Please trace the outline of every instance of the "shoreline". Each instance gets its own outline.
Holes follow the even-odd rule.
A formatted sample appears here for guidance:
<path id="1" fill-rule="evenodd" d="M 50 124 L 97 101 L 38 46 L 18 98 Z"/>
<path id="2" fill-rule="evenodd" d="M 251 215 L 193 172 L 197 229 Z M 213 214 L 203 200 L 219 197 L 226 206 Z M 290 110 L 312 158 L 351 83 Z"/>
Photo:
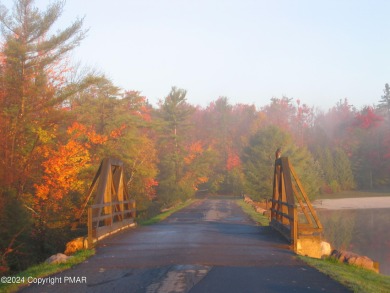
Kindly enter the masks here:
<path id="1" fill-rule="evenodd" d="M 327 199 L 319 199 L 315 200 L 312 204 L 314 208 L 319 209 L 335 210 L 354 209 L 377 209 L 390 208 L 390 197 L 385 197 L 361 197 L 349 198 Z"/>

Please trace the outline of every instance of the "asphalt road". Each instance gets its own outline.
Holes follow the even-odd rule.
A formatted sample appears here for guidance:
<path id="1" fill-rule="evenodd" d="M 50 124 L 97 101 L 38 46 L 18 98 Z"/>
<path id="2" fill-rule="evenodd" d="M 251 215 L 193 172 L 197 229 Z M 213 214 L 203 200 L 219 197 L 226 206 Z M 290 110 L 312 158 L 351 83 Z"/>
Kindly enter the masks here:
<path id="1" fill-rule="evenodd" d="M 104 240 L 99 243 L 96 254 L 85 262 L 68 271 L 52 276 L 51 284 L 43 285 L 32 285 L 22 290 L 22 292 L 142 292 L 152 293 L 171 292 L 210 293 L 277 292 L 351 292 L 339 284 L 298 260 L 288 248 L 288 244 L 271 228 L 256 226 L 233 200 L 225 199 L 204 199 L 175 214 L 159 224 L 127 230 Z"/>

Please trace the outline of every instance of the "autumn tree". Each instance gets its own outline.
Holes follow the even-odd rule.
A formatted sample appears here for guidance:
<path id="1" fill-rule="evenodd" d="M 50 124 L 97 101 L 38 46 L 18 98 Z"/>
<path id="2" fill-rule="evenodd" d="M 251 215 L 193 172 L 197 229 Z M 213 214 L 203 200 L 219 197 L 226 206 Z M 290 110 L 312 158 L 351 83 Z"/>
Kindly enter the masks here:
<path id="1" fill-rule="evenodd" d="M 263 113 L 257 111 L 254 105 L 239 104 L 231 105 L 227 97 L 219 97 L 218 99 L 210 103 L 205 108 L 197 107 L 194 114 L 191 117 L 194 127 L 190 130 L 191 136 L 202 142 L 209 153 L 214 153 L 209 158 L 209 168 L 213 170 L 210 175 L 208 182 L 202 185 L 202 189 L 212 193 L 231 193 L 238 194 L 242 193 L 243 187 L 243 174 L 241 158 L 242 150 L 248 145 L 249 137 L 259 129 L 263 125 L 265 117 Z"/>
<path id="2" fill-rule="evenodd" d="M 214 154 L 213 158 L 210 162 L 213 171 L 207 183 L 204 187 L 210 192 L 230 193 L 234 190 L 235 193 L 240 193 L 242 190 L 241 186 L 242 174 L 240 157 L 242 148 L 247 142 L 247 134 L 253 130 L 254 121 L 257 117 L 257 113 L 255 107 L 240 104 L 236 105 L 231 105 L 227 97 L 221 97 L 210 103 L 205 109 L 197 109 L 197 116 L 202 118 L 195 121 L 194 136 L 203 141 Z"/>
<path id="3" fill-rule="evenodd" d="M 85 191 L 85 184 L 80 173 L 91 165 L 91 157 L 90 150 L 93 145 L 101 145 L 107 142 L 107 136 L 97 134 L 93 128 L 81 124 L 77 122 L 73 122 L 66 130 L 66 136 L 58 137 L 52 146 L 46 145 L 39 148 L 45 158 L 43 163 L 44 173 L 41 180 L 34 184 L 35 192 L 33 203 L 35 214 L 38 215 L 41 221 L 49 221 L 56 222 L 56 227 L 62 227 L 70 224 L 73 218 L 76 206 L 81 204 L 80 198 L 68 196 L 73 193 L 81 193 Z"/>
<path id="4" fill-rule="evenodd" d="M 309 140 L 310 134 L 310 130 L 313 126 L 315 117 L 313 108 L 308 106 L 308 105 L 303 103 L 303 105 L 299 99 L 296 102 L 297 106 L 296 108 L 296 112 L 291 124 L 291 131 L 296 141 L 299 146 L 303 146 L 307 145 Z"/>
<path id="5" fill-rule="evenodd" d="M 228 141 L 227 148 L 227 157 L 225 163 L 225 177 L 223 183 L 221 184 L 222 192 L 232 193 L 236 195 L 242 194 L 244 187 L 244 178 L 243 167 L 241 157 L 242 159 L 243 150 L 248 146 L 250 137 L 262 126 L 264 117 L 261 113 L 257 112 L 255 106 L 253 105 L 236 104 L 231 107 L 228 113 L 228 124 L 229 128 L 227 134 Z"/>
<path id="6" fill-rule="evenodd" d="M 158 184 L 157 178 L 158 170 L 157 165 L 158 161 L 158 157 L 155 134 L 155 126 L 154 122 L 151 118 L 151 108 L 145 97 L 138 92 L 134 91 L 126 91 L 118 101 L 118 103 L 114 109 L 115 110 L 114 117 L 111 118 L 110 126 L 109 139 L 104 148 L 104 154 L 121 159 L 124 163 L 127 177 L 127 186 L 130 195 L 137 200 L 137 208 L 141 211 L 147 211 L 157 196 L 156 191 Z"/>
<path id="7" fill-rule="evenodd" d="M 352 130 L 357 110 L 354 106 L 350 104 L 348 100 L 344 99 L 337 102 L 335 106 L 330 109 L 325 113 L 321 113 L 316 116 L 311 134 L 317 137 L 312 141 L 312 145 L 320 142 L 324 143 L 332 148 L 340 147 L 349 155 L 351 154 L 356 142 L 353 138 Z"/>
<path id="8" fill-rule="evenodd" d="M 211 191 L 227 192 L 229 188 L 227 180 L 229 171 L 228 169 L 232 169 L 236 166 L 238 157 L 233 145 L 233 133 L 234 128 L 232 124 L 232 111 L 233 107 L 229 102 L 228 98 L 224 97 L 220 97 L 215 101 L 209 104 L 209 105 L 205 110 L 206 115 L 205 118 L 206 124 L 204 130 L 208 132 L 210 146 L 215 150 L 216 160 L 216 164 L 213 169 L 214 174 L 210 181 L 210 187 L 214 186 Z"/>
<path id="9" fill-rule="evenodd" d="M 85 32 L 82 28 L 83 20 L 77 20 L 68 27 L 53 33 L 51 28 L 61 15 L 65 2 L 57 2 L 50 5 L 44 12 L 34 7 L 34 0 L 15 0 L 12 13 L 4 6 L 0 4 L 0 20 L 2 44 L 0 50 L 0 141 L 2 147 L 0 151 L 0 191 L 5 196 L 12 194 L 21 206 L 29 212 L 29 216 L 35 220 L 32 234 L 39 238 L 40 224 L 48 220 L 41 218 L 33 202 L 37 199 L 35 192 L 34 183 L 40 184 L 45 172 L 43 166 L 47 158 L 42 150 L 50 148 L 54 139 L 59 135 L 60 125 L 66 114 L 62 107 L 62 102 L 78 89 L 79 85 L 72 85 L 66 77 L 69 70 L 68 53 L 77 46 L 85 36 Z M 11 230 L 6 232 L 18 237 L 15 241 L 28 236 L 26 229 L 20 232 L 16 224 L 14 229 L 10 226 L 2 226 Z M 13 257 L 17 256 L 17 250 L 13 250 Z"/>
<path id="10" fill-rule="evenodd" d="M 95 82 L 84 88 L 76 94 L 69 97 L 68 101 L 69 107 L 68 116 L 70 117 L 69 121 L 76 121 L 81 124 L 94 130 L 98 134 L 103 135 L 109 138 L 111 133 L 116 131 L 119 135 L 119 129 L 123 126 L 123 122 L 116 121 L 116 107 L 118 107 L 121 94 L 120 89 L 112 84 L 113 83 L 104 76 L 95 78 Z M 110 148 L 105 145 L 93 145 L 91 151 L 93 153 L 92 164 L 98 165 L 103 157 L 111 154 L 105 154 L 106 150 Z"/>
<path id="11" fill-rule="evenodd" d="M 67 69 L 64 60 L 67 53 L 77 46 L 84 37 L 86 32 L 82 30 L 82 20 L 75 21 L 70 27 L 51 35 L 50 30 L 62 13 L 64 2 L 52 3 L 45 12 L 41 12 L 33 6 L 34 0 L 17 0 L 12 15 L 3 5 L 0 9 L 0 20 L 3 38 L 2 61 L 0 69 L 1 87 L 0 105 L 2 110 L 1 119 L 2 151 L 1 170 L 8 170 L 2 176 L 2 185 L 15 188 L 22 194 L 30 173 L 36 148 L 42 141 L 41 137 L 49 134 L 61 116 L 58 112 L 58 107 L 67 96 L 66 91 L 59 90 L 66 86 L 64 79 L 64 73 Z"/>
<path id="12" fill-rule="evenodd" d="M 155 188 L 157 185 L 156 176 L 158 172 L 157 167 L 157 153 L 153 136 L 154 130 L 154 126 L 151 117 L 151 107 L 147 102 L 146 98 L 136 91 L 123 91 L 113 85 L 111 81 L 102 76 L 99 80 L 74 96 L 70 100 L 70 115 L 77 121 L 93 129 L 99 134 L 107 138 L 107 140 L 104 144 L 96 145 L 98 144 L 91 145 L 91 163 L 95 168 L 104 157 L 114 157 L 123 161 L 125 167 L 125 171 L 128 178 L 127 187 L 130 191 L 130 195 L 137 199 L 137 204 L 140 210 L 145 209 L 149 202 L 156 197 Z M 95 170 L 91 168 L 88 180 L 92 180 Z"/>
<path id="13" fill-rule="evenodd" d="M 266 117 L 265 121 L 267 125 L 274 125 L 286 131 L 289 131 L 291 126 L 293 122 L 296 111 L 296 109 L 293 103 L 293 98 L 284 97 L 280 98 L 272 98 L 270 104 L 263 107 L 262 110 Z"/>

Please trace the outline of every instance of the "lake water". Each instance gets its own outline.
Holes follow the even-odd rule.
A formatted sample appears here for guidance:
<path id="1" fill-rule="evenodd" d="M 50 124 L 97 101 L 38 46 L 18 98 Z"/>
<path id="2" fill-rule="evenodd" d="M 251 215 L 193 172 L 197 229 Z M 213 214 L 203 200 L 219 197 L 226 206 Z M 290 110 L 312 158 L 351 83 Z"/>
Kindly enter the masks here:
<path id="1" fill-rule="evenodd" d="M 361 255 L 365 255 L 380 263 L 380 272 L 386 275 L 390 275 L 390 208 L 383 204 L 381 199 L 376 206 L 371 198 L 367 200 L 370 202 L 369 208 L 361 208 L 355 209 L 354 205 L 358 199 L 349 198 L 350 203 L 346 206 L 337 208 L 338 203 L 336 199 L 326 201 L 336 201 L 327 209 L 321 208 L 321 202 L 314 202 L 317 213 L 324 227 L 324 236 L 325 240 L 331 243 L 334 248 L 347 250 Z M 390 201 L 390 197 L 386 200 Z"/>

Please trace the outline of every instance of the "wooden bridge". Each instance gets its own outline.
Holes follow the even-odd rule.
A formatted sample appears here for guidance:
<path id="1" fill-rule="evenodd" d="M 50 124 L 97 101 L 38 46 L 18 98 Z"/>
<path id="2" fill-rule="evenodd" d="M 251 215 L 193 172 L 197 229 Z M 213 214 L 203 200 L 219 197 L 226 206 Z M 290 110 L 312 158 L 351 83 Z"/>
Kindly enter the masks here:
<path id="1" fill-rule="evenodd" d="M 72 291 L 77 292 L 148 292 L 153 293 L 172 292 L 211 293 L 252 292 L 350 292 L 346 288 L 299 260 L 289 248 L 289 244 L 272 227 L 256 225 L 238 205 L 236 199 L 209 196 L 194 202 L 188 207 L 172 215 L 163 222 L 107 237 L 97 243 L 96 239 L 132 222 L 135 215 L 134 207 L 126 191 L 122 163 L 114 160 L 104 160 L 96 175 L 85 202 L 85 208 L 91 203 L 89 215 L 89 235 L 96 247 L 96 255 L 70 270 L 56 275 L 54 280 L 62 280 L 84 276 L 85 282 L 78 283 L 60 282 L 53 285 L 49 283 L 42 285 L 32 284 L 22 292 L 52 292 L 63 293 Z M 300 187 L 295 186 L 292 179 L 296 177 L 287 158 L 280 158 L 275 166 L 274 195 L 272 206 L 272 225 L 297 246 L 308 230 L 312 236 L 322 229 L 310 229 L 299 221 L 300 214 L 311 215 L 309 200 L 297 200 L 299 205 L 294 204 L 294 188 L 298 191 Z M 96 197 L 92 201 L 92 195 L 96 189 Z M 314 225 L 316 220 L 309 217 Z"/>
<path id="2" fill-rule="evenodd" d="M 297 253 L 314 257 L 321 257 L 321 241 L 322 225 L 293 167 L 286 156 L 275 159 L 275 165 L 270 225 L 284 236 L 291 244 L 292 249 Z M 83 205 L 72 228 L 75 229 L 81 220 L 83 215 L 87 209 L 88 247 L 93 247 L 95 242 L 113 233 L 135 225 L 136 209 L 135 201 L 129 198 L 123 167 L 123 162 L 108 157 L 102 161 L 98 170 L 88 191 Z"/>
<path id="3" fill-rule="evenodd" d="M 86 209 L 87 209 L 88 247 L 92 247 L 96 241 L 121 230 L 135 225 L 136 209 L 135 199 L 129 199 L 128 189 L 125 188 L 126 184 L 125 176 L 123 168 L 123 162 L 111 158 L 107 158 L 102 161 L 90 187 L 88 191 L 83 205 L 72 227 L 73 230 L 78 226 Z"/>

